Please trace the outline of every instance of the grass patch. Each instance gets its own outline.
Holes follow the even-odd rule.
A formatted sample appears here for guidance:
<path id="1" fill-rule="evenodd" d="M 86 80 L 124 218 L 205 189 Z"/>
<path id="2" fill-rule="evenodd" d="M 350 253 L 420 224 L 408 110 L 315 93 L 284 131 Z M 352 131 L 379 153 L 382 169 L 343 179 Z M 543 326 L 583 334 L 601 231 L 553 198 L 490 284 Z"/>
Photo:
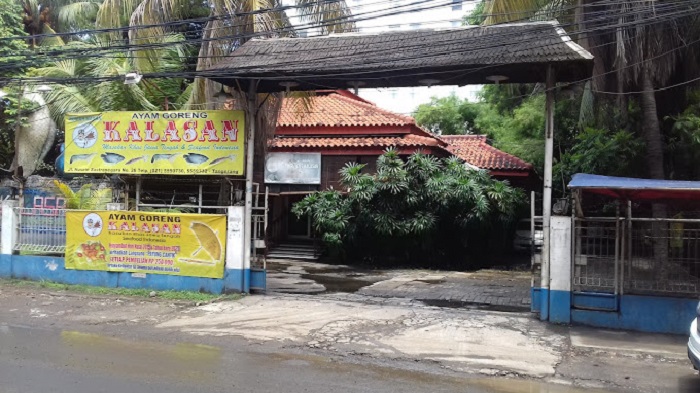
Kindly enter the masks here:
<path id="1" fill-rule="evenodd" d="M 55 291 L 68 291 L 93 295 L 149 298 L 152 289 L 147 289 L 112 288 L 83 285 L 73 285 L 57 283 L 49 281 L 38 281 L 14 280 L 0 280 L 0 283 L 5 283 L 13 286 L 35 288 L 47 289 Z M 208 302 L 214 300 L 236 300 L 241 298 L 242 294 L 232 294 L 220 295 L 190 291 L 181 291 L 167 290 L 165 291 L 154 291 L 157 298 L 198 302 Z"/>

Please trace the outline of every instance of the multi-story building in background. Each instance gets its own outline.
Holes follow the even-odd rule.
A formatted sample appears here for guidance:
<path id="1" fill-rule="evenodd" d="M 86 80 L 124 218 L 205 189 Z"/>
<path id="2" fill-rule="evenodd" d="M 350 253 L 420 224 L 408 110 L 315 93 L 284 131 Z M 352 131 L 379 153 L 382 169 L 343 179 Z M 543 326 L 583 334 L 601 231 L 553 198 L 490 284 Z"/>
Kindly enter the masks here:
<path id="1" fill-rule="evenodd" d="M 465 15 L 470 14 L 478 3 L 478 0 L 345 0 L 354 16 L 359 33 L 373 33 L 389 31 L 427 29 L 442 29 L 462 26 Z M 430 102 L 431 97 L 444 97 L 454 94 L 460 97 L 475 101 L 481 85 L 461 86 L 426 86 L 399 88 L 359 89 L 358 95 L 394 113 L 411 114 L 421 104 Z M 320 34 L 318 30 L 305 28 L 306 23 L 298 17 L 296 8 L 290 8 L 287 12 L 292 24 L 297 27 L 297 32 L 300 37 L 308 37 Z M 283 0 L 283 5 L 291 6 L 295 5 L 295 0 Z"/>

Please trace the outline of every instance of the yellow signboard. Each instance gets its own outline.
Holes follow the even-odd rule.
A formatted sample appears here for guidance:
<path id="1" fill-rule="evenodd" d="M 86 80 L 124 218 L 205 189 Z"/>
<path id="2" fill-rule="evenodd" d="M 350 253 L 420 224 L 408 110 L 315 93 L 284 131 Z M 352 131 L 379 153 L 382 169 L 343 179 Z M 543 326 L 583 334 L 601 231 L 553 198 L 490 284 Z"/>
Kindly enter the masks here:
<path id="1" fill-rule="evenodd" d="M 244 170 L 244 111 L 212 111 L 134 112 L 107 112 L 70 114 L 66 115 L 64 165 L 66 173 L 94 173 L 184 175 L 242 175 Z"/>
<path id="2" fill-rule="evenodd" d="M 163 274 L 217 278 L 223 278 L 225 254 L 226 217 L 222 215 L 178 214 L 151 213 L 127 211 L 68 211 L 66 215 L 67 237 L 66 244 L 65 265 L 66 269 Z"/>

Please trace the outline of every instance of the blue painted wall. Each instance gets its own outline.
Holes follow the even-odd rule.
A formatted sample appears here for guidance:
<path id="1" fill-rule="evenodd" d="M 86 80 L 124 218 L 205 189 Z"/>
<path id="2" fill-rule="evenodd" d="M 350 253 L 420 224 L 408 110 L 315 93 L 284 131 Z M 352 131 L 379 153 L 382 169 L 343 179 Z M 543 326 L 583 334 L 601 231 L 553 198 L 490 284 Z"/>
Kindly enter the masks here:
<path id="1" fill-rule="evenodd" d="M 139 288 L 145 288 L 157 290 L 183 290 L 213 293 L 238 292 L 249 292 L 249 288 L 243 288 L 243 277 L 245 273 L 242 269 L 225 270 L 225 275 L 223 279 L 219 279 L 153 274 L 147 274 L 145 278 L 132 277 L 132 273 L 77 270 L 65 269 L 64 257 L 36 256 L 0 255 L 0 277 L 42 281 L 40 280 L 69 284 L 79 284 L 108 287 Z M 264 286 L 264 277 L 257 275 L 255 284 Z"/>
<path id="2" fill-rule="evenodd" d="M 617 329 L 633 330 L 647 332 L 664 333 L 687 334 L 691 323 L 696 314 L 697 299 L 663 297 L 631 295 L 619 296 L 619 312 L 573 309 L 571 316 L 572 322 L 593 326 Z"/>
<path id="3" fill-rule="evenodd" d="M 254 291 L 265 291 L 266 287 L 266 270 L 262 269 L 250 269 L 250 289 Z"/>
<path id="4" fill-rule="evenodd" d="M 563 324 L 569 324 L 571 321 L 571 292 L 567 291 L 549 290 L 549 297 L 550 304 L 549 311 L 549 321 L 554 323 Z"/>
<path id="5" fill-rule="evenodd" d="M 540 288 L 540 320 L 544 321 L 549 320 L 549 309 L 550 305 L 549 288 Z"/>
<path id="6" fill-rule="evenodd" d="M 600 311 L 617 311 L 619 306 L 618 301 L 618 296 L 606 293 L 582 292 L 575 292 L 572 294 L 573 300 L 573 308 Z"/>
<path id="7" fill-rule="evenodd" d="M 531 312 L 538 313 L 540 312 L 541 306 L 541 299 L 540 288 L 532 287 L 531 288 Z"/>
<path id="8" fill-rule="evenodd" d="M 630 330 L 657 333 L 687 334 L 692 321 L 696 316 L 696 309 L 699 299 L 687 298 L 634 295 L 617 296 L 613 294 L 559 291 L 547 291 L 550 305 L 546 321 L 565 324 L 571 323 L 604 328 Z M 544 292 L 541 288 L 531 288 L 532 306 L 532 312 L 542 313 L 542 303 L 545 299 Z"/>

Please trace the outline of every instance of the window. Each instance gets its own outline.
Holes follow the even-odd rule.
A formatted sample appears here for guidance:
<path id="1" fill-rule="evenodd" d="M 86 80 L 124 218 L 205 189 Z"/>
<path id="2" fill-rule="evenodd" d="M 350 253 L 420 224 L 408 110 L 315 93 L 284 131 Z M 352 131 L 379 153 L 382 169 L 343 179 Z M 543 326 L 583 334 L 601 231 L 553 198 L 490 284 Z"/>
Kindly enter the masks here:
<path id="1" fill-rule="evenodd" d="M 452 9 L 453 11 L 457 11 L 462 10 L 462 0 L 452 0 Z"/>
<path id="2" fill-rule="evenodd" d="M 411 23 L 410 26 L 411 29 L 420 29 L 421 25 L 421 23 Z"/>
<path id="3" fill-rule="evenodd" d="M 298 31 L 298 36 L 301 38 L 306 38 L 308 34 L 309 33 L 305 30 L 300 30 L 302 31 Z"/>
<path id="4" fill-rule="evenodd" d="M 393 30 L 401 28 L 400 27 L 400 25 L 389 25 L 389 27 L 388 25 L 389 29 Z"/>
<path id="5" fill-rule="evenodd" d="M 458 27 L 462 25 L 462 22 L 460 21 L 451 21 L 451 26 L 454 27 Z"/>

